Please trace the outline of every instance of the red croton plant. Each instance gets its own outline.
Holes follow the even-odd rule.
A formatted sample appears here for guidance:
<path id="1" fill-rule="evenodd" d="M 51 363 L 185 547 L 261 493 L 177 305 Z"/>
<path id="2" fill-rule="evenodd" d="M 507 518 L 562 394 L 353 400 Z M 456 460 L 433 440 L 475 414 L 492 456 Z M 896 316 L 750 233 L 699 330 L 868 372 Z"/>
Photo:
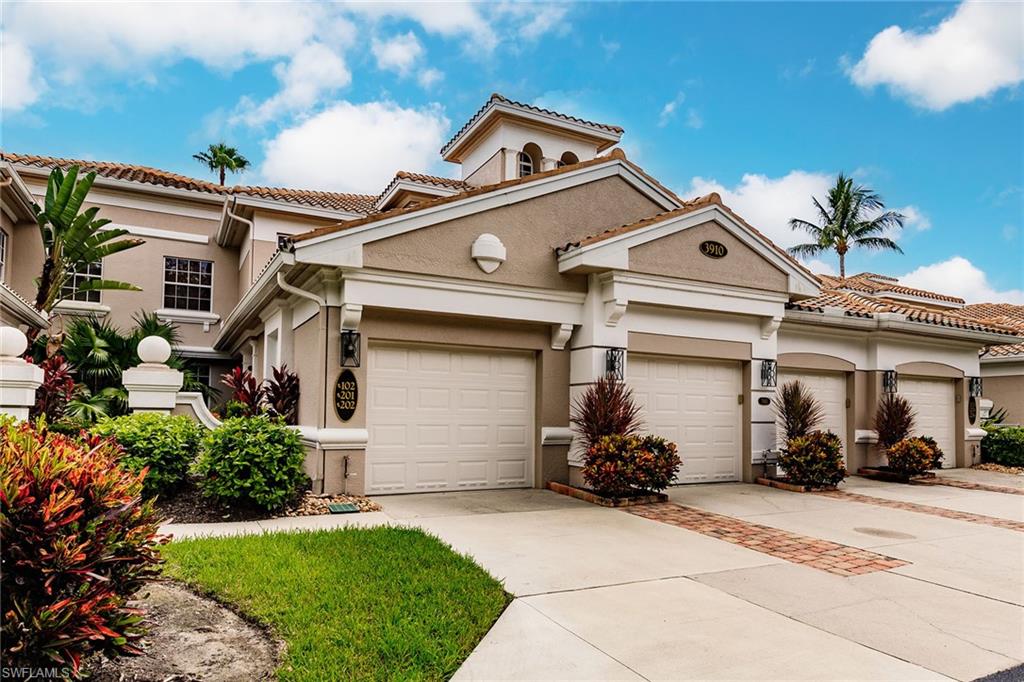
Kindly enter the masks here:
<path id="1" fill-rule="evenodd" d="M 2 652 L 5 667 L 66 667 L 72 677 L 79 677 L 82 657 L 96 651 L 112 656 L 139 653 L 135 644 L 143 633 L 141 612 L 126 605 L 129 598 L 159 573 L 161 537 L 157 535 L 159 519 L 150 501 L 140 499 L 145 471 L 135 476 L 120 467 L 118 447 L 109 441 L 95 439 L 88 442 L 49 432 L 25 422 L 18 424 L 9 419 L 0 419 L 0 532 L 2 536 Z"/>

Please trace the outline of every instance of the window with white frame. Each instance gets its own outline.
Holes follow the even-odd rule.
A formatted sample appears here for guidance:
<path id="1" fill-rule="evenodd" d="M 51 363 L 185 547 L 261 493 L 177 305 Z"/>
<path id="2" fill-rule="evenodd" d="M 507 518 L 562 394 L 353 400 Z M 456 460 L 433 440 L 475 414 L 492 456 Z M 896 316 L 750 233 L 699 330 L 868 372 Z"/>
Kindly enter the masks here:
<path id="1" fill-rule="evenodd" d="M 519 152 L 518 159 L 519 173 L 519 177 L 525 177 L 534 174 L 534 167 L 532 158 L 524 152 Z"/>
<path id="2" fill-rule="evenodd" d="M 6 279 L 6 270 L 7 254 L 8 236 L 6 232 L 0 229 L 0 279 Z"/>
<path id="3" fill-rule="evenodd" d="M 82 268 L 71 270 L 68 274 L 62 287 L 60 296 L 61 300 L 69 300 L 94 303 L 101 303 L 101 292 L 97 290 L 77 291 L 77 289 L 90 280 L 98 280 L 102 278 L 102 260 L 87 264 Z"/>
<path id="4" fill-rule="evenodd" d="M 210 312 L 212 308 L 213 261 L 176 257 L 165 257 L 163 298 L 165 308 L 205 312 Z"/>

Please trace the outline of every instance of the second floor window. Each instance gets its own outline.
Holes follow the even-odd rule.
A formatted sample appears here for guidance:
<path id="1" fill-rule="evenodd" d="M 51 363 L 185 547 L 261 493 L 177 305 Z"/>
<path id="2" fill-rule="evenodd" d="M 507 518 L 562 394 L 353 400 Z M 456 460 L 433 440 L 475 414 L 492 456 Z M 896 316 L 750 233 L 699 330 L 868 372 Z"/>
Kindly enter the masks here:
<path id="1" fill-rule="evenodd" d="M 212 311 L 212 288 L 213 262 L 203 260 L 173 257 L 165 257 L 164 280 L 164 308 L 206 312 Z"/>
<path id="2" fill-rule="evenodd" d="M 88 281 L 102 279 L 102 261 L 97 261 L 89 264 L 82 268 L 69 272 L 61 291 L 61 299 L 94 303 L 100 303 L 100 290 L 90 290 L 77 292 L 78 288 Z"/>
<path id="3" fill-rule="evenodd" d="M 534 174 L 534 168 L 533 159 L 526 152 L 520 152 L 518 156 L 519 173 L 519 177 L 525 177 Z"/>

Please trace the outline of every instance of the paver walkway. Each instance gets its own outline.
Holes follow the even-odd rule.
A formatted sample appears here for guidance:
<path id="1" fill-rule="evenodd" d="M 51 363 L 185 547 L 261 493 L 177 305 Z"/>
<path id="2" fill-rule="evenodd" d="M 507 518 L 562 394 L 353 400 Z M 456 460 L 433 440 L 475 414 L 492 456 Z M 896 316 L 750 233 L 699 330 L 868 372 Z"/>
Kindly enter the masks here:
<path id="1" fill-rule="evenodd" d="M 930 479 L 919 479 L 911 482 L 915 485 L 926 485 L 945 486 L 971 490 L 994 492 L 1006 494 L 1020 495 L 1024 496 L 1024 489 L 1013 487 L 972 482 L 938 476 Z"/>
<path id="2" fill-rule="evenodd" d="M 622 509 L 633 514 L 690 530 L 735 544 L 788 561 L 844 576 L 858 575 L 905 566 L 908 562 L 861 549 L 798 534 L 672 503 L 660 503 L 628 507 Z"/>
<path id="3" fill-rule="evenodd" d="M 812 494 L 837 499 L 920 513 L 979 524 L 997 527 L 1015 531 L 1024 532 L 1024 523 L 1013 520 L 981 515 L 977 514 L 910 502 L 888 499 L 844 491 L 823 491 Z"/>

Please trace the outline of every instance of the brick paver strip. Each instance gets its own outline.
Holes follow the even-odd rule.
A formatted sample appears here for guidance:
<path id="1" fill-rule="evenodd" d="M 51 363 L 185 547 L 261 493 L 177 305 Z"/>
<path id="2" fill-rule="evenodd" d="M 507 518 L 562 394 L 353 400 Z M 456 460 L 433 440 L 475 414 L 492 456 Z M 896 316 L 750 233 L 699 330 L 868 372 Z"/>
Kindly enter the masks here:
<path id="1" fill-rule="evenodd" d="M 952 519 L 1024 532 L 1024 522 L 1021 522 L 948 509 L 915 503 L 899 501 L 843 491 L 823 491 L 814 494 L 856 502 L 932 515 Z"/>
<path id="2" fill-rule="evenodd" d="M 883 571 L 910 563 L 861 549 L 797 534 L 775 528 L 747 522 L 738 519 L 672 503 L 659 503 L 625 508 L 626 512 L 693 531 L 792 562 L 843 576 L 848 576 Z"/>
<path id="3" fill-rule="evenodd" d="M 1011 487 L 962 481 L 939 476 L 935 478 L 915 480 L 911 482 L 916 485 L 933 485 L 953 487 L 972 490 L 976 490 L 1008 494 L 1020 495 L 1024 495 L 1024 489 Z"/>

